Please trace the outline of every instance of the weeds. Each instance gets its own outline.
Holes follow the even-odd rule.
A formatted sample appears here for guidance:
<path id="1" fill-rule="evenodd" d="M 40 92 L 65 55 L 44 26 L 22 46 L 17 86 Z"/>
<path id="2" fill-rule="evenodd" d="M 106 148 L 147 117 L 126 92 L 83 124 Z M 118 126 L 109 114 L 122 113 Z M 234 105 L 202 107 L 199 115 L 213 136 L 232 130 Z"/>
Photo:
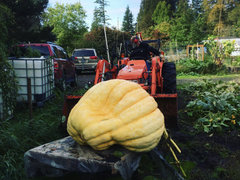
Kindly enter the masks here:
<path id="1" fill-rule="evenodd" d="M 23 111 L 17 110 L 14 113 L 14 118 L 4 121 L 0 121 L 0 179 L 26 179 L 24 169 L 24 164 L 23 159 L 24 153 L 30 149 L 50 141 L 57 140 L 63 136 L 59 133 L 58 127 L 60 122 L 59 119 L 59 106 L 55 102 L 59 101 L 56 97 L 54 100 L 46 103 L 44 108 L 39 108 L 34 110 L 33 119 L 29 120 L 27 108 Z"/>

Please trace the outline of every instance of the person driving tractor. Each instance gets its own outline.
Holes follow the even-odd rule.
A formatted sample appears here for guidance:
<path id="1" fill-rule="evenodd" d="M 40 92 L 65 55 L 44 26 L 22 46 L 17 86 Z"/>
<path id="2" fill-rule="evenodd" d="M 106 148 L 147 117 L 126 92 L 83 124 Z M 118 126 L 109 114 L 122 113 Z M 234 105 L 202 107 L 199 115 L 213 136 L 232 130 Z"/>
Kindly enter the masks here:
<path id="1" fill-rule="evenodd" d="M 144 59 L 146 62 L 147 68 L 149 72 L 150 68 L 150 65 L 148 61 L 146 60 L 150 60 L 151 62 L 150 52 L 154 54 L 155 55 L 160 56 L 160 52 L 159 51 L 148 44 L 143 42 L 140 42 L 138 36 L 132 36 L 130 40 L 132 45 L 132 50 L 130 55 L 130 59 Z"/>
<path id="2" fill-rule="evenodd" d="M 144 58 L 144 60 L 151 60 L 150 56 L 150 52 L 151 52 L 155 55 L 159 56 L 160 54 L 160 52 L 159 51 L 148 44 L 143 42 L 140 42 L 138 36 L 132 36 L 130 41 L 131 41 L 132 46 L 132 50 L 130 55 L 130 59 L 138 58 L 138 60 L 140 56 L 140 58 Z"/>

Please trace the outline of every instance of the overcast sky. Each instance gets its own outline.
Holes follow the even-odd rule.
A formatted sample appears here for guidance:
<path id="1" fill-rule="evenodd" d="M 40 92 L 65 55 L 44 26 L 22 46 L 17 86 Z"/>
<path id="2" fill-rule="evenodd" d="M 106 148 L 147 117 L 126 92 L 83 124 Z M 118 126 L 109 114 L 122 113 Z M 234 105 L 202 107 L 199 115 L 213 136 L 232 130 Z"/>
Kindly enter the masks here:
<path id="1" fill-rule="evenodd" d="M 110 27 L 114 26 L 117 28 L 121 28 L 122 23 L 123 19 L 126 9 L 127 5 L 129 5 L 130 10 L 133 14 L 134 20 L 135 23 L 136 21 L 136 19 L 139 12 L 141 0 L 106 0 L 109 2 L 109 6 L 106 7 L 106 14 L 112 19 L 108 21 L 110 23 Z M 90 29 L 93 19 L 93 11 L 96 6 L 99 7 L 99 4 L 93 3 L 96 1 L 94 0 L 80 0 L 80 2 L 83 8 L 86 12 L 87 17 L 86 18 L 85 20 L 89 27 Z M 69 3 L 70 4 L 74 4 L 77 2 L 79 2 L 79 0 L 49 0 L 49 6 L 51 6 L 53 7 L 56 2 L 60 3 L 61 4 L 65 4 Z"/>

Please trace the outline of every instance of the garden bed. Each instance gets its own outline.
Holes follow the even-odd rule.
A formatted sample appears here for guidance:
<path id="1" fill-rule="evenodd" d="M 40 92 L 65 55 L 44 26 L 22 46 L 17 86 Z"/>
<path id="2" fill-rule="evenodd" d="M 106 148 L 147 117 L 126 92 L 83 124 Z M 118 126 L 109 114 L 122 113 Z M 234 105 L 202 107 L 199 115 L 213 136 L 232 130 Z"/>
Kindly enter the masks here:
<path id="1" fill-rule="evenodd" d="M 197 99 L 191 94 L 185 94 L 183 90 L 178 90 L 178 112 L 179 117 L 178 119 L 179 127 L 179 131 L 170 131 L 173 139 L 179 146 L 183 153 L 177 155 L 181 163 L 182 162 L 189 161 L 195 163 L 195 165 L 189 173 L 189 177 L 187 179 L 201 180 L 202 179 L 212 179 L 231 180 L 239 179 L 240 175 L 240 166 L 239 168 L 240 160 L 240 143 L 239 120 L 239 116 L 236 117 L 232 116 L 232 120 L 230 119 L 227 121 L 233 124 L 228 127 L 221 127 L 221 130 L 213 129 L 207 133 L 195 128 L 197 119 L 193 116 L 192 117 L 188 115 L 189 108 L 186 111 L 186 107 L 190 101 Z"/>

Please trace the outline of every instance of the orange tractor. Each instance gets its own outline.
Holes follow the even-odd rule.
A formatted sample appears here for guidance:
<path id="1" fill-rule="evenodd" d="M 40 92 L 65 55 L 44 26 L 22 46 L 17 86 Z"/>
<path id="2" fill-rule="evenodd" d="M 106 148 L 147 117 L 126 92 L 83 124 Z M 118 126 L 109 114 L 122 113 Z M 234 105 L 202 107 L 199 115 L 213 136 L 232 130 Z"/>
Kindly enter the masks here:
<path id="1" fill-rule="evenodd" d="M 141 57 L 135 57 L 131 60 L 128 56 L 126 57 L 121 57 L 116 65 L 113 65 L 113 61 L 109 62 L 103 59 L 99 61 L 97 65 L 95 79 L 94 84 L 112 79 L 122 79 L 132 81 L 137 83 L 151 95 L 155 99 L 158 104 L 158 108 L 161 110 L 164 115 L 165 119 L 165 124 L 167 128 L 177 128 L 177 103 L 176 80 L 176 71 L 175 64 L 171 62 L 164 62 L 163 52 L 161 52 L 161 56 L 152 57 L 150 63 L 149 61 L 150 68 L 148 67 L 145 59 Z M 62 113 L 62 116 L 64 116 L 65 125 L 66 124 L 68 116 L 71 110 L 81 97 L 82 96 L 78 96 L 66 95 Z M 141 42 L 150 43 L 158 43 L 158 51 L 160 47 L 160 40 L 148 40 Z M 130 54 L 127 48 L 131 41 L 124 43 L 128 54 Z M 139 36 L 141 41 L 141 34 L 137 33 Z"/>

